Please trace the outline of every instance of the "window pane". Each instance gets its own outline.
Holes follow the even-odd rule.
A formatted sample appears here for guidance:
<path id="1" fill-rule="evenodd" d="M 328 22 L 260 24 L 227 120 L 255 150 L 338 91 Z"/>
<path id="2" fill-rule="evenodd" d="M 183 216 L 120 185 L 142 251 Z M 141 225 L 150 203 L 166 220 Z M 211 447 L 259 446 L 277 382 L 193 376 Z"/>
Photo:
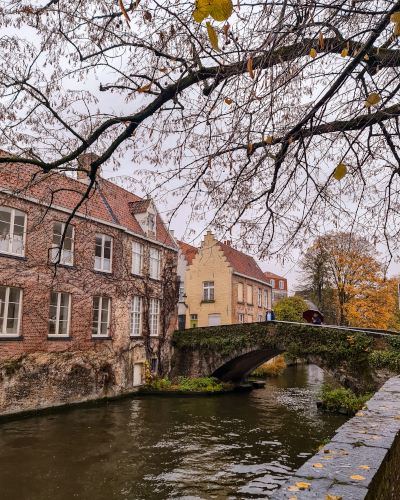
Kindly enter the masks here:
<path id="1" fill-rule="evenodd" d="M 102 299 L 102 300 L 101 322 L 107 324 L 108 322 L 108 317 L 109 299 L 104 297 Z"/>
<path id="2" fill-rule="evenodd" d="M 101 258 L 97 256 L 95 258 L 95 269 L 101 269 Z"/>
<path id="3" fill-rule="evenodd" d="M 25 224 L 25 214 L 22 212 L 15 210 L 14 219 L 14 228 L 13 230 L 14 236 L 18 236 L 23 237 L 24 230 Z"/>
<path id="4" fill-rule="evenodd" d="M 110 265 L 110 260 L 108 259 L 104 259 L 103 264 L 103 270 L 108 271 L 110 271 L 111 266 Z"/>
<path id="5" fill-rule="evenodd" d="M 62 224 L 58 222 L 54 222 L 53 227 L 53 246 L 55 246 L 59 247 L 61 243 L 61 239 L 63 228 L 62 229 Z"/>
<path id="6" fill-rule="evenodd" d="M 93 316 L 92 331 L 92 335 L 96 335 L 98 332 L 98 325 L 99 305 L 99 297 L 94 297 L 93 300 Z"/>
<path id="7" fill-rule="evenodd" d="M 111 238 L 107 236 L 105 236 L 104 239 L 104 258 L 106 259 L 110 259 L 111 257 Z"/>
<path id="8" fill-rule="evenodd" d="M 0 210 L 0 251 L 9 252 L 9 238 L 11 218 L 11 210 L 5 207 L 1 207 Z"/>
<path id="9" fill-rule="evenodd" d="M 7 320 L 6 333 L 11 334 L 18 334 L 18 318 L 19 314 L 20 294 L 20 290 L 15 288 L 10 288 L 9 297 L 7 316 Z"/>
<path id="10" fill-rule="evenodd" d="M 102 240 L 102 239 L 101 235 L 96 235 L 95 242 L 95 256 L 101 258 Z"/>
<path id="11" fill-rule="evenodd" d="M 56 333 L 56 329 L 57 307 L 57 293 L 51 292 L 50 296 L 50 300 L 49 321 L 49 334 L 51 335 Z"/>
<path id="12" fill-rule="evenodd" d="M 59 318 L 59 329 L 58 334 L 63 335 L 67 334 L 68 332 L 68 323 L 69 295 L 64 293 L 61 293 L 60 305 Z"/>

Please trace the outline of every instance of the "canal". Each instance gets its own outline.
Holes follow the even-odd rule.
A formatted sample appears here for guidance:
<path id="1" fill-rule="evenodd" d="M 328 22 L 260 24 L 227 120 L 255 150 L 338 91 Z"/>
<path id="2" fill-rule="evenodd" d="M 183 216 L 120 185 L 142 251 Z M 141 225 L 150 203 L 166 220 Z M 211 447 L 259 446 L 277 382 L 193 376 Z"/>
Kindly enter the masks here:
<path id="1" fill-rule="evenodd" d="M 15 421 L 7 421 L 0 424 L 0 488 L 2 500 L 69 500 L 73 499 L 120 500 L 207 500 L 266 499 L 295 470 L 312 454 L 323 440 L 332 436 L 337 428 L 345 422 L 347 417 L 318 412 L 313 396 L 322 384 L 334 381 L 315 365 L 301 365 L 288 368 L 282 376 L 267 380 L 265 388 L 247 393 L 228 394 L 221 396 L 191 398 L 150 396 L 121 399 L 113 402 L 69 409 Z"/>

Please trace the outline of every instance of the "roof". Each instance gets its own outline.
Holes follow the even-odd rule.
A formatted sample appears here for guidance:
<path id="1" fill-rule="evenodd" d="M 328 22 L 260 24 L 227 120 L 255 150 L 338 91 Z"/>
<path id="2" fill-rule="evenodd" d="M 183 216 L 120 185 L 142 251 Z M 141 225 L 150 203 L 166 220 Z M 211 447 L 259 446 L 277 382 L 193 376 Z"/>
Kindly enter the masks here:
<path id="1" fill-rule="evenodd" d="M 132 214 L 145 213 L 147 210 L 151 201 L 150 199 L 145 199 L 147 200 L 140 200 L 136 201 L 128 202 L 128 205 L 130 209 Z"/>
<path id="2" fill-rule="evenodd" d="M 277 279 L 286 280 L 287 278 L 282 277 L 273 273 L 267 271 L 266 273 L 265 271 L 265 275 L 269 278 Z"/>
<path id="3" fill-rule="evenodd" d="M 191 265 L 194 257 L 198 250 L 197 248 L 181 241 L 177 240 L 176 240 L 184 255 L 189 265 Z"/>
<path id="4" fill-rule="evenodd" d="M 29 164 L 18 163 L 14 164 L 0 164 L 0 187 L 12 190 L 16 195 L 32 197 L 36 199 L 42 204 L 62 207 L 70 210 L 74 209 L 87 190 L 87 185 L 63 174 L 52 172 L 45 174 L 38 167 Z M 118 224 L 139 235 L 144 236 L 144 233 L 132 212 L 131 206 L 139 203 L 143 206 L 149 204 L 151 200 L 144 200 L 138 196 L 100 177 L 97 187 L 91 189 L 87 198 L 78 209 L 78 213 L 99 219 L 108 223 Z M 176 247 L 160 217 L 157 213 L 157 221 L 156 241 L 172 247 Z M 0 156 L 9 156 L 0 150 Z"/>
<path id="5" fill-rule="evenodd" d="M 264 273 L 258 265 L 254 259 L 254 258 L 239 251 L 225 244 L 218 242 L 218 244 L 221 248 L 225 256 L 230 264 L 232 265 L 234 272 L 238 273 L 263 282 L 269 285 L 269 282 L 266 277 Z"/>

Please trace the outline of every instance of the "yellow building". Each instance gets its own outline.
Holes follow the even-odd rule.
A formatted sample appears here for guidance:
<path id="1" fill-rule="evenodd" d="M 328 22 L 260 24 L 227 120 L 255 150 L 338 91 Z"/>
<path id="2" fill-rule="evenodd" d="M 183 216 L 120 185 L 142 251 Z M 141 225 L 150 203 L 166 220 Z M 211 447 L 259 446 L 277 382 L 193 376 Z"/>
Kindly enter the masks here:
<path id="1" fill-rule="evenodd" d="M 185 286 L 186 319 L 186 326 L 195 327 L 212 326 L 265 321 L 266 309 L 272 305 L 272 287 L 263 272 L 252 257 L 234 249 L 229 245 L 217 241 L 210 230 L 205 236 L 198 251 L 193 257 L 186 274 Z"/>

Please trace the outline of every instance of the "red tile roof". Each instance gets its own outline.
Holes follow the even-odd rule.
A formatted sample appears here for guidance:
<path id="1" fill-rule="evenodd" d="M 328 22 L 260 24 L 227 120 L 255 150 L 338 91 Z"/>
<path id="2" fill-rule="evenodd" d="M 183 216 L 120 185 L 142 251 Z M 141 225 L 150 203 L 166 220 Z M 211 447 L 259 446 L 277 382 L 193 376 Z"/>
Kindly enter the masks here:
<path id="1" fill-rule="evenodd" d="M 256 262 L 253 257 L 247 255 L 225 244 L 218 242 L 218 244 L 221 248 L 225 256 L 230 264 L 232 265 L 234 272 L 236 272 L 244 275 L 264 282 L 267 284 L 270 284 L 265 275 Z"/>
<path id="2" fill-rule="evenodd" d="M 280 276 L 273 273 L 267 271 L 266 273 L 265 271 L 265 275 L 269 278 L 277 279 L 276 278 L 283 280 L 286 280 L 286 278 Z"/>
<path id="3" fill-rule="evenodd" d="M 177 240 L 177 242 L 183 253 L 189 265 L 191 265 L 194 257 L 198 250 L 197 248 L 190 245 L 181 241 Z"/>
<path id="4" fill-rule="evenodd" d="M 43 174 L 40 169 L 32 165 L 19 163 L 13 165 L 0 163 L 0 186 L 12 190 L 16 195 L 27 196 L 38 199 L 42 203 L 56 205 L 72 210 L 77 204 L 87 189 L 87 185 L 63 174 L 52 172 L 48 174 Z M 78 212 L 108 222 L 119 224 L 140 235 L 145 235 L 135 218 L 129 205 L 133 203 L 142 202 L 146 203 L 151 200 L 144 200 L 132 193 L 106 180 L 101 178 L 96 189 L 92 188 L 89 194 L 89 198 L 79 208 Z M 156 241 L 175 248 L 175 244 L 171 239 L 159 215 L 157 215 L 157 226 Z M 0 156 L 10 156 L 0 150 Z"/>
<path id="5" fill-rule="evenodd" d="M 274 289 L 279 290 L 283 290 L 287 291 L 287 278 L 285 278 L 270 272 L 265 272 L 265 274 L 268 279 L 268 281 L 271 279 L 275 280 L 275 282 Z M 279 288 L 278 283 L 279 280 L 284 281 L 284 287 L 283 289 Z"/>

